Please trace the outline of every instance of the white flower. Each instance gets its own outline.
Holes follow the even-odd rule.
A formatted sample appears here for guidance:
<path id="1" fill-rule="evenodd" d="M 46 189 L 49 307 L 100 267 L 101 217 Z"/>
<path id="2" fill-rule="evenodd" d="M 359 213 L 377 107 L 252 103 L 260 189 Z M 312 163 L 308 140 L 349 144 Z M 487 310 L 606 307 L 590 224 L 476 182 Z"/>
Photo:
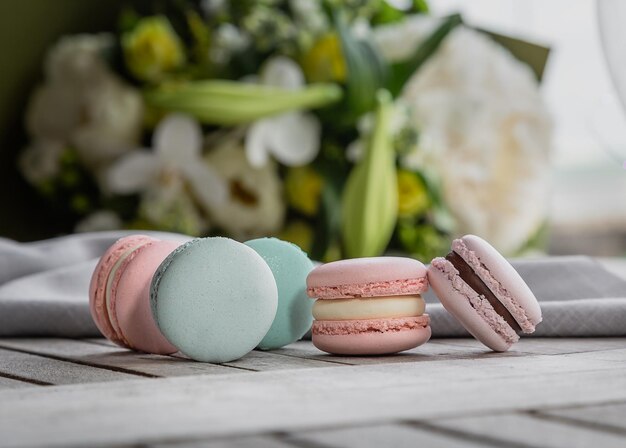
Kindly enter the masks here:
<path id="1" fill-rule="evenodd" d="M 135 90 L 123 85 L 116 80 L 110 79 L 99 84 L 98 88 L 85 93 L 83 107 L 83 113 L 84 121 L 75 129 L 71 138 L 71 142 L 77 150 L 79 156 L 86 166 L 96 168 L 104 166 L 136 147 L 141 134 L 143 118 L 143 103 L 140 96 Z"/>
<path id="2" fill-rule="evenodd" d="M 119 194 L 141 193 L 158 187 L 161 180 L 181 177 L 186 181 L 195 198 L 204 209 L 209 210 L 223 202 L 227 194 L 225 182 L 213 169 L 205 164 L 202 158 L 202 132 L 200 126 L 194 119 L 182 114 L 170 114 L 159 123 L 153 135 L 153 149 L 136 150 L 128 154 L 111 167 L 106 176 L 105 185 L 108 191 Z"/>
<path id="3" fill-rule="evenodd" d="M 384 58 L 393 63 L 405 60 L 411 56 L 415 51 L 420 43 L 432 33 L 440 23 L 441 19 L 423 15 L 410 15 L 402 21 L 396 23 L 374 27 L 371 35 L 374 43 Z"/>
<path id="4" fill-rule="evenodd" d="M 250 38 L 248 34 L 242 32 L 240 29 L 229 23 L 224 23 L 215 30 L 209 52 L 209 57 L 212 62 L 216 64 L 224 64 L 228 63 L 233 55 L 247 48 L 250 43 Z"/>
<path id="5" fill-rule="evenodd" d="M 80 35 L 63 38 L 48 53 L 45 66 L 46 81 L 36 90 L 31 98 L 26 116 L 27 128 L 33 140 L 38 145 L 51 142 L 75 148 L 83 164 L 96 173 L 124 153 L 136 147 L 142 131 L 143 111 L 143 101 L 138 91 L 123 81 L 109 69 L 101 53 L 113 43 L 109 35 Z"/>
<path id="6" fill-rule="evenodd" d="M 187 187 L 187 181 L 179 171 L 171 170 L 163 173 L 159 178 L 157 183 L 149 185 L 142 194 L 138 212 L 139 219 L 147 221 L 152 226 L 161 230 L 170 231 L 195 236 L 205 235 L 209 229 L 209 223 L 205 214 L 197 206 Z"/>
<path id="7" fill-rule="evenodd" d="M 274 163 L 269 163 L 261 168 L 252 167 L 248 161 L 243 149 L 237 145 L 223 145 L 208 154 L 205 160 L 227 179 L 229 187 L 229 195 L 226 203 L 213 209 L 211 216 L 214 222 L 235 238 L 243 240 L 275 233 L 281 228 L 284 219 L 285 207 L 282 196 L 282 186 Z"/>
<path id="8" fill-rule="evenodd" d="M 362 116 L 358 121 L 356 126 L 360 137 L 348 144 L 346 151 L 346 157 L 350 162 L 355 163 L 360 160 L 365 151 L 366 145 L 369 138 L 374 127 L 374 113 L 370 112 Z M 410 120 L 412 116 L 411 109 L 402 99 L 397 99 L 393 104 L 389 126 L 389 130 L 392 138 L 397 138 L 400 133 L 408 127 L 413 127 L 414 125 Z"/>
<path id="9" fill-rule="evenodd" d="M 323 10 L 322 3 L 318 0 L 289 0 L 289 7 L 293 14 L 295 20 L 299 27 L 316 35 L 320 34 L 328 29 L 329 23 L 326 15 Z"/>
<path id="10" fill-rule="evenodd" d="M 60 171 L 60 159 L 64 149 L 64 146 L 58 142 L 52 141 L 39 141 L 26 148 L 20 155 L 18 161 L 20 169 L 25 178 L 33 185 L 38 185 L 57 176 Z"/>
<path id="11" fill-rule="evenodd" d="M 245 140 L 245 149 L 248 159 L 252 166 L 259 167 L 265 166 L 268 161 L 270 154 L 281 163 L 288 166 L 298 166 L 308 164 L 317 156 L 320 147 L 321 127 L 319 120 L 313 114 L 296 111 L 259 120 L 250 126 Z M 299 66 L 294 62 L 286 57 L 278 56 L 268 60 L 260 75 L 260 83 L 267 85 L 291 89 L 298 89 L 305 85 L 304 76 Z"/>
<path id="12" fill-rule="evenodd" d="M 403 98 L 412 105 L 417 127 L 420 131 L 419 149 L 407 156 L 403 162 L 408 167 L 432 169 L 441 176 L 444 198 L 458 225 L 458 233 L 474 233 L 489 239 L 497 248 L 506 253 L 512 253 L 525 243 L 544 221 L 546 214 L 551 121 L 540 95 L 537 82 L 529 67 L 517 60 L 507 51 L 483 34 L 469 29 L 461 28 L 456 30 L 446 39 L 437 53 L 413 77 L 405 87 Z"/>
<path id="13" fill-rule="evenodd" d="M 215 15 L 226 12 L 227 4 L 227 0 L 201 0 L 200 7 L 204 14 L 208 17 L 212 15 Z"/>
<path id="14" fill-rule="evenodd" d="M 78 233 L 92 232 L 114 230 L 118 230 L 122 228 L 123 224 L 121 219 L 115 212 L 108 210 L 99 210 L 89 215 L 76 224 L 74 230 Z"/>
<path id="15" fill-rule="evenodd" d="M 85 87 L 109 78 L 111 74 L 104 59 L 102 53 L 114 47 L 114 39 L 112 35 L 102 33 L 94 35 L 84 34 L 67 36 L 63 37 L 51 48 L 46 57 L 44 70 L 48 81 L 52 83 L 60 83 L 72 85 L 76 87 Z"/>

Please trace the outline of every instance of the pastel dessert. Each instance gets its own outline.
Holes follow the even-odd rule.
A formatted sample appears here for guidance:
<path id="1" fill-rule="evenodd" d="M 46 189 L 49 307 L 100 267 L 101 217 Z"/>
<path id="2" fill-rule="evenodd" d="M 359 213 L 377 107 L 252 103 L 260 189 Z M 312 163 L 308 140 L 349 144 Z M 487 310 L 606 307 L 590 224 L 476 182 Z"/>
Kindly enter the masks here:
<path id="1" fill-rule="evenodd" d="M 275 318 L 268 332 L 258 345 L 261 350 L 268 350 L 279 348 L 298 340 L 311 328 L 312 320 L 311 312 L 313 304 L 306 295 L 306 278 L 314 266 L 307 254 L 294 244 L 274 238 L 260 238 L 244 243 L 253 249 L 266 261 L 274 276 L 278 291 L 278 306 Z"/>
<path id="2" fill-rule="evenodd" d="M 216 363 L 228 362 L 240 358 L 255 348 L 266 335 L 274 320 L 278 302 L 278 292 L 274 276 L 269 266 L 255 250 L 243 244 L 227 238 L 216 237 L 195 239 L 180 246 L 169 255 L 155 272 L 151 286 L 150 299 L 153 315 L 159 328 L 166 338 L 183 353 L 195 360 Z"/>
<path id="3" fill-rule="evenodd" d="M 519 333 L 533 333 L 537 324 L 542 320 L 541 310 L 535 296 L 517 272 L 496 249 L 478 236 L 467 235 L 452 242 L 452 251 L 444 258 L 435 258 L 430 265 L 428 272 L 429 281 L 434 291 L 446 309 L 478 340 L 494 351 L 506 351 L 519 339 Z"/>
<path id="4" fill-rule="evenodd" d="M 416 347 L 428 341 L 431 335 L 428 315 L 424 314 L 425 304 L 420 294 L 428 289 L 427 271 L 423 264 L 414 259 L 395 257 L 379 257 L 343 260 L 322 265 L 314 269 L 307 278 L 307 292 L 310 297 L 317 298 L 313 306 L 312 342 L 317 348 L 328 353 L 350 355 L 375 355 L 396 353 Z"/>
<path id="5" fill-rule="evenodd" d="M 132 235 L 119 240 L 110 247 L 101 258 L 92 277 L 90 287 L 90 310 L 96 325 L 105 337 L 123 347 L 145 352 L 159 354 L 175 353 L 178 349 L 168 342 L 158 329 L 151 313 L 149 293 L 152 276 L 160 264 L 180 243 L 169 241 L 163 241 L 140 235 Z"/>

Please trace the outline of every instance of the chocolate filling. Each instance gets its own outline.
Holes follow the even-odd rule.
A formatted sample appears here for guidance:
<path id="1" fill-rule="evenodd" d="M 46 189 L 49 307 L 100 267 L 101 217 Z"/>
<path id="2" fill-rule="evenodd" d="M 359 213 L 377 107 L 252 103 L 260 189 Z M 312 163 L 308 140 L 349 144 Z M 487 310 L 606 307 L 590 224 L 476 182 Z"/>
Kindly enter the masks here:
<path id="1" fill-rule="evenodd" d="M 522 331 L 520 326 L 507 309 L 497 298 L 489 288 L 460 255 L 453 251 L 445 257 L 457 270 L 462 280 L 480 295 L 484 296 L 492 306 L 497 313 L 518 333 Z"/>

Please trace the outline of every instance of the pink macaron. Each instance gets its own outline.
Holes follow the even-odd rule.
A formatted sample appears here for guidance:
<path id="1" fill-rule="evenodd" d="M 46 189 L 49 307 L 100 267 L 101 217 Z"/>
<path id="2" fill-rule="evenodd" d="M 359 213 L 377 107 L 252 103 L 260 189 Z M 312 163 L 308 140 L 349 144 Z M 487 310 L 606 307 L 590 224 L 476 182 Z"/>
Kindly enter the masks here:
<path id="1" fill-rule="evenodd" d="M 537 324 L 542 320 L 541 310 L 535 296 L 520 276 L 501 254 L 482 238 L 472 235 L 467 235 L 452 242 L 452 251 L 444 258 L 435 258 L 429 267 L 428 276 L 431 286 L 445 308 L 478 340 L 494 351 L 506 351 L 519 339 L 519 333 L 533 333 Z"/>
<path id="2" fill-rule="evenodd" d="M 120 239 L 107 250 L 100 260 L 92 276 L 90 287 L 90 305 L 91 313 L 96 325 L 105 337 L 121 346 L 148 353 L 161 354 L 175 353 L 178 349 L 168 342 L 159 330 L 152 315 L 149 297 L 150 286 L 154 273 L 161 263 L 181 243 L 170 241 L 163 241 L 140 235 L 132 235 Z"/>
<path id="3" fill-rule="evenodd" d="M 378 257 L 343 260 L 322 265 L 312 270 L 307 279 L 307 295 L 317 299 L 313 307 L 312 339 L 314 346 L 327 353 L 350 355 L 372 355 L 396 353 L 416 347 L 428 341 L 431 335 L 428 315 L 424 314 L 424 302 L 420 295 L 428 289 L 427 271 L 423 264 L 414 259 L 395 257 Z"/>

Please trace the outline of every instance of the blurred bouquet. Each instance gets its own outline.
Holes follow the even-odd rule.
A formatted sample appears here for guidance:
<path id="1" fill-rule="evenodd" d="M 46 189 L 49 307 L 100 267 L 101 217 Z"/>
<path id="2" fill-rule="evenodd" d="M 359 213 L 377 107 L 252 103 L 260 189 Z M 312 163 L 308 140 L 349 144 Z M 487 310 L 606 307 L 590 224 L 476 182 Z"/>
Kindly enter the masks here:
<path id="1" fill-rule="evenodd" d="M 58 209 L 74 218 L 77 231 L 123 228 L 168 230 L 194 235 L 226 234 L 240 240 L 270 234 L 295 242 L 319 260 L 376 255 L 386 251 L 408 253 L 427 260 L 446 251 L 452 235 L 469 232 L 482 235 L 510 254 L 522 248 L 543 224 L 550 126 L 532 70 L 485 34 L 462 26 L 460 17 L 431 18 L 423 1 L 404 2 L 404 10 L 382 0 L 290 0 L 236 1 L 205 0 L 201 2 L 160 2 L 150 14 L 123 10 L 116 34 L 64 36 L 46 56 L 43 83 L 32 95 L 25 120 L 31 141 L 18 160 L 23 174 Z"/>

